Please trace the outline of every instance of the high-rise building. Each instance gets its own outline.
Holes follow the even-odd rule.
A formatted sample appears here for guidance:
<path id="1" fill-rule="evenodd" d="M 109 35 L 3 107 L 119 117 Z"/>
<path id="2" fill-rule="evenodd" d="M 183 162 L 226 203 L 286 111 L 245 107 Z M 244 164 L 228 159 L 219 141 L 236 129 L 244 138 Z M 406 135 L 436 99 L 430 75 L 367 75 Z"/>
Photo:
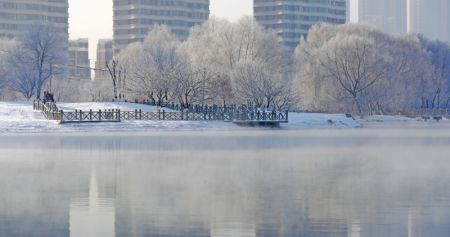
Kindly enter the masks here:
<path id="1" fill-rule="evenodd" d="M 358 0 L 357 14 L 358 16 L 358 23 L 370 25 L 389 33 L 407 33 L 407 5 L 406 0 Z"/>
<path id="2" fill-rule="evenodd" d="M 208 19 L 209 15 L 209 0 L 148 0 L 144 1 L 140 0 L 113 0 L 114 18 L 113 31 L 114 29 L 114 49 L 116 53 L 129 44 L 135 42 L 142 41 L 147 35 L 152 26 L 156 24 L 169 26 L 173 33 L 181 39 L 186 39 L 189 33 L 190 28 L 196 24 L 200 24 Z"/>
<path id="3" fill-rule="evenodd" d="M 98 41 L 97 48 L 97 60 L 95 66 L 96 69 L 95 74 L 95 79 L 104 79 L 109 77 L 109 73 L 105 71 L 106 69 L 106 63 L 111 61 L 113 58 L 114 51 L 113 50 L 113 40 L 111 39 L 101 39 Z"/>
<path id="4" fill-rule="evenodd" d="M 254 16 L 258 22 L 268 28 L 275 30 L 288 47 L 294 48 L 299 44 L 301 37 L 305 37 L 310 29 L 314 24 L 322 22 L 334 24 L 345 24 L 346 22 L 347 0 L 254 0 Z"/>
<path id="5" fill-rule="evenodd" d="M 60 29 L 61 37 L 68 40 L 68 0 L 0 0 L 0 36 L 17 37 L 24 33 L 31 25 L 38 23 L 51 24 L 56 28 Z"/>
<path id="6" fill-rule="evenodd" d="M 408 0 L 409 15 L 408 18 L 408 32 L 418 33 L 422 34 L 429 38 L 434 39 L 438 39 L 442 41 L 450 42 L 450 0 Z"/>
<path id="7" fill-rule="evenodd" d="M 91 79 L 91 73 L 89 55 L 89 41 L 85 38 L 81 38 L 83 39 L 71 40 L 69 42 L 69 75 L 71 78 L 84 79 Z"/>

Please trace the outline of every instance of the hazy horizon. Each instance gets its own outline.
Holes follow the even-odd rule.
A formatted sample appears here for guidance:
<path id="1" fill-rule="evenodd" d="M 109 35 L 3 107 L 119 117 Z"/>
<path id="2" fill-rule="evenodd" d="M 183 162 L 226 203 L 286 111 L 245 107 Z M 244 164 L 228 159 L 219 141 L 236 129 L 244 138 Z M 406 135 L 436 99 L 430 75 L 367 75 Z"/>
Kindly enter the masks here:
<path id="1" fill-rule="evenodd" d="M 112 0 L 69 0 L 69 34 L 70 39 L 89 38 L 89 56 L 92 66 L 95 62 L 96 58 L 96 47 L 98 39 L 113 37 L 113 11 Z M 210 11 L 211 9 L 211 16 L 214 16 L 227 19 L 231 21 L 235 21 L 245 15 L 252 15 L 252 4 L 253 0 L 211 0 Z"/>

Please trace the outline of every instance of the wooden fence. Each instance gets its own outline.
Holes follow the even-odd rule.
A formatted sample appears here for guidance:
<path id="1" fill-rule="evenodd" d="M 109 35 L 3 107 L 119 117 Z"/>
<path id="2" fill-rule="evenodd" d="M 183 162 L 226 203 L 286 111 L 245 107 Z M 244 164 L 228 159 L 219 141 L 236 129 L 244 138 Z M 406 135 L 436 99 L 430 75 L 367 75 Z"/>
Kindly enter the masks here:
<path id="1" fill-rule="evenodd" d="M 156 112 L 146 112 L 141 110 L 127 111 L 123 111 L 116 109 L 94 111 L 92 110 L 87 111 L 77 110 L 73 112 L 68 112 L 61 110 L 53 103 L 43 103 L 40 101 L 34 101 L 33 106 L 34 110 L 41 111 L 48 120 L 55 120 L 61 123 L 101 122 L 118 122 L 128 120 L 161 121 L 159 120 L 170 121 L 210 121 L 241 122 L 261 122 L 284 123 L 288 122 L 288 112 L 278 112 L 274 111 L 270 112 L 258 111 L 250 111 L 231 109 L 217 109 L 187 110 L 172 112 L 167 112 L 164 110 L 160 110 Z M 199 111 L 197 112 L 190 112 L 192 111 Z"/>

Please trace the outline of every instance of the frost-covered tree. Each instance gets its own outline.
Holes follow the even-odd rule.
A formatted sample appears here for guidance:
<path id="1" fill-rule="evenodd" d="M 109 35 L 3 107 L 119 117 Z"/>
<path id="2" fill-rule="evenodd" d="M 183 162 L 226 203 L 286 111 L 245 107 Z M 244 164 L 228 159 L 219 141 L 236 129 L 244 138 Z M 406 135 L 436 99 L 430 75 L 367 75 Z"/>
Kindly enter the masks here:
<path id="1" fill-rule="evenodd" d="M 119 90 L 123 88 L 126 82 L 126 78 L 127 74 L 126 67 L 121 64 L 117 59 L 113 58 L 110 62 L 106 62 L 105 66 L 110 76 L 110 77 L 112 84 L 113 92 L 113 96 L 116 100 L 117 99 L 122 97 L 121 93 L 119 93 Z"/>
<path id="2" fill-rule="evenodd" d="M 436 74 L 429 55 L 421 46 L 417 37 L 405 35 L 390 35 L 369 27 L 349 24 L 337 26 L 323 24 L 325 25 L 317 25 L 310 30 L 308 38 L 302 42 L 295 52 L 295 56 L 297 64 L 297 87 L 302 93 L 303 105 L 307 110 L 338 111 L 355 112 L 360 114 L 371 113 L 407 113 L 421 106 L 423 98 L 429 99 L 442 87 L 443 79 Z"/>
<path id="3" fill-rule="evenodd" d="M 284 93 L 277 93 L 281 88 L 279 84 L 290 84 L 291 74 L 291 56 L 280 41 L 276 33 L 265 29 L 251 17 L 244 17 L 234 24 L 220 19 L 212 18 L 203 24 L 193 28 L 187 41 L 182 44 L 181 49 L 193 70 L 203 76 L 202 80 L 206 89 L 206 100 L 223 103 L 231 102 L 244 103 L 251 102 L 259 105 L 272 106 L 276 96 Z M 255 71 L 255 68 L 264 68 L 264 72 Z M 257 82 L 266 83 L 264 89 Z M 260 95 L 256 95 L 254 91 L 259 91 Z M 265 72 L 271 70 L 270 74 Z M 261 81 L 261 77 L 266 78 Z M 288 99 L 293 97 L 284 97 Z"/>
<path id="4" fill-rule="evenodd" d="M 192 28 L 190 35 L 186 41 L 181 42 L 164 26 L 154 26 L 143 43 L 135 43 L 122 50 L 118 58 L 128 70 L 127 89 L 136 96 L 151 99 L 160 104 L 170 101 L 180 103 L 183 107 L 187 107 L 194 103 L 221 103 L 225 105 L 231 103 L 238 103 L 255 102 L 255 97 L 248 97 L 248 90 L 259 90 L 264 106 L 283 107 L 292 104 L 291 100 L 292 96 L 280 96 L 286 94 L 295 94 L 291 86 L 292 76 L 290 64 L 292 58 L 278 38 L 275 32 L 266 30 L 250 17 L 246 17 L 235 23 L 213 18 L 200 25 Z M 243 69 L 249 65 L 264 69 L 264 81 L 254 80 L 255 83 L 243 83 Z M 247 79 L 251 78 L 256 79 L 257 75 L 247 75 Z M 284 90 L 290 93 L 278 92 Z M 261 87 L 258 82 L 264 83 Z"/>
<path id="5" fill-rule="evenodd" d="M 195 72 L 202 85 L 201 96 L 201 103 L 216 102 L 226 104 L 232 100 L 232 94 L 229 59 L 227 55 L 232 47 L 230 40 L 233 36 L 233 24 L 227 21 L 212 17 L 207 21 L 201 25 L 193 27 L 188 38 L 180 47 L 179 51 L 190 66 L 191 70 Z"/>
<path id="6" fill-rule="evenodd" d="M 128 71 L 129 78 L 127 82 L 127 88 L 134 93 L 138 95 L 144 96 L 155 101 L 159 105 L 167 101 L 174 91 L 175 83 L 174 84 L 175 73 L 182 61 L 177 51 L 180 43 L 178 39 L 171 33 L 169 27 L 155 25 L 146 38 L 143 43 L 137 43 L 122 51 L 119 56 L 119 60 L 123 60 L 124 64 Z"/>
<path id="7" fill-rule="evenodd" d="M 265 63 L 255 60 L 246 62 L 240 61 L 233 71 L 234 83 L 235 93 L 244 101 L 250 102 L 258 107 L 270 107 L 273 103 L 275 99 L 283 94 L 284 85 L 283 74 L 276 71 L 277 69 Z"/>
<path id="8" fill-rule="evenodd" d="M 25 98 L 29 100 L 36 95 L 37 85 L 36 72 L 30 63 L 23 63 L 28 60 L 22 56 L 28 53 L 20 48 L 16 47 L 8 59 L 9 74 L 8 75 L 8 87 L 20 94 Z"/>
<path id="9" fill-rule="evenodd" d="M 16 41 L 12 39 L 6 38 L 0 38 L 0 95 L 3 95 L 3 91 L 8 84 L 8 75 L 10 72 L 8 63 L 9 59 L 9 55 L 12 49 L 15 47 Z"/>
<path id="10" fill-rule="evenodd" d="M 419 35 L 418 37 L 423 47 L 431 54 L 432 62 L 432 63 L 435 67 L 438 73 L 444 78 L 449 81 L 450 81 L 450 47 L 449 43 L 443 42 L 438 40 L 434 41 L 430 40 L 426 38 L 422 35 Z"/>
<path id="11" fill-rule="evenodd" d="M 236 98 L 253 102 L 256 106 L 277 107 L 273 104 L 278 98 L 288 93 L 286 85 L 290 84 L 291 80 L 290 67 L 290 56 L 281 42 L 275 32 L 265 29 L 252 18 L 246 17 L 240 20 L 235 27 L 235 32 L 234 47 L 231 54 L 233 59 L 231 65 L 234 92 Z M 285 97 L 286 100 L 291 97 Z"/>
<path id="12" fill-rule="evenodd" d="M 438 75 L 435 67 L 432 62 L 431 56 L 422 46 L 416 36 L 412 35 L 388 35 L 384 34 L 380 41 L 380 50 L 386 51 L 387 59 L 384 67 L 388 73 L 389 77 L 384 82 L 384 87 L 378 88 L 378 91 L 374 91 L 372 98 L 377 98 L 378 104 L 381 104 L 384 109 L 378 112 L 385 111 L 391 113 L 398 112 L 407 113 L 412 110 L 419 108 L 429 108 L 428 104 L 435 108 L 440 104 L 441 96 L 446 93 L 446 89 L 445 82 L 440 75 Z M 385 95 L 384 97 L 378 95 Z"/>
<path id="13" fill-rule="evenodd" d="M 419 35 L 418 37 L 422 45 L 430 54 L 432 61 L 432 63 L 436 70 L 436 72 L 440 77 L 444 79 L 447 86 L 446 91 L 449 92 L 450 90 L 450 46 L 448 43 L 440 41 L 433 41 L 426 38 L 422 35 Z M 445 108 L 449 108 L 450 104 L 450 97 L 438 88 L 436 91 L 437 92 L 433 98 L 438 98 L 443 97 L 442 106 L 445 106 Z M 435 102 L 430 104 L 436 104 Z"/>
<path id="14" fill-rule="evenodd" d="M 203 103 L 205 99 L 207 78 L 205 78 L 204 72 L 200 71 L 194 71 L 194 69 L 190 67 L 190 65 L 186 63 L 181 63 L 175 68 L 174 75 L 174 80 L 175 84 L 173 94 L 182 107 L 183 108 L 188 108 L 194 103 Z"/>
<path id="15" fill-rule="evenodd" d="M 67 53 L 63 50 L 67 48 L 66 42 L 56 28 L 51 25 L 35 24 L 28 29 L 24 35 L 19 38 L 19 43 L 11 53 L 10 65 L 11 73 L 9 78 L 11 87 L 24 95 L 28 99 L 34 95 L 38 99 L 40 99 L 41 93 L 47 82 L 53 77 L 63 75 L 66 71 L 65 67 L 67 58 Z"/>

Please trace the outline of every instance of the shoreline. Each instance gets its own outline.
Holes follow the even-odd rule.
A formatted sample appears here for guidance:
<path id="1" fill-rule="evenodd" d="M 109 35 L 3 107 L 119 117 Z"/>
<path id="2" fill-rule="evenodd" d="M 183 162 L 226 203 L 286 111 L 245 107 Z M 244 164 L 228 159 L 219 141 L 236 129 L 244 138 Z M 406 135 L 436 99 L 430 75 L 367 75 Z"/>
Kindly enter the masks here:
<path id="1" fill-rule="evenodd" d="M 420 118 L 411 118 L 399 116 L 369 116 L 354 119 L 348 117 L 344 114 L 297 113 L 293 112 L 289 114 L 289 123 L 280 125 L 280 127 L 241 127 L 231 122 L 215 121 L 152 121 L 132 120 L 110 123 L 99 123 L 61 124 L 55 121 L 46 120 L 41 112 L 33 111 L 31 102 L 0 102 L 0 135 L 11 134 L 68 134 L 72 133 L 81 134 L 114 134 L 135 133 L 139 134 L 152 133 L 180 133 L 193 132 L 198 133 L 213 132 L 228 133 L 245 132 L 249 133 L 256 132 L 284 132 L 305 133 L 305 131 L 314 131 L 353 130 L 357 131 L 361 129 L 389 129 L 394 128 L 417 129 L 450 129 L 450 124 L 449 120 L 445 118 L 439 122 L 432 120 L 425 121 Z M 86 108 L 94 106 L 106 108 L 119 107 L 132 110 L 136 104 L 113 103 L 112 102 L 98 103 L 60 103 L 66 109 Z M 145 109 L 150 110 L 156 109 L 151 106 L 146 106 Z"/>

